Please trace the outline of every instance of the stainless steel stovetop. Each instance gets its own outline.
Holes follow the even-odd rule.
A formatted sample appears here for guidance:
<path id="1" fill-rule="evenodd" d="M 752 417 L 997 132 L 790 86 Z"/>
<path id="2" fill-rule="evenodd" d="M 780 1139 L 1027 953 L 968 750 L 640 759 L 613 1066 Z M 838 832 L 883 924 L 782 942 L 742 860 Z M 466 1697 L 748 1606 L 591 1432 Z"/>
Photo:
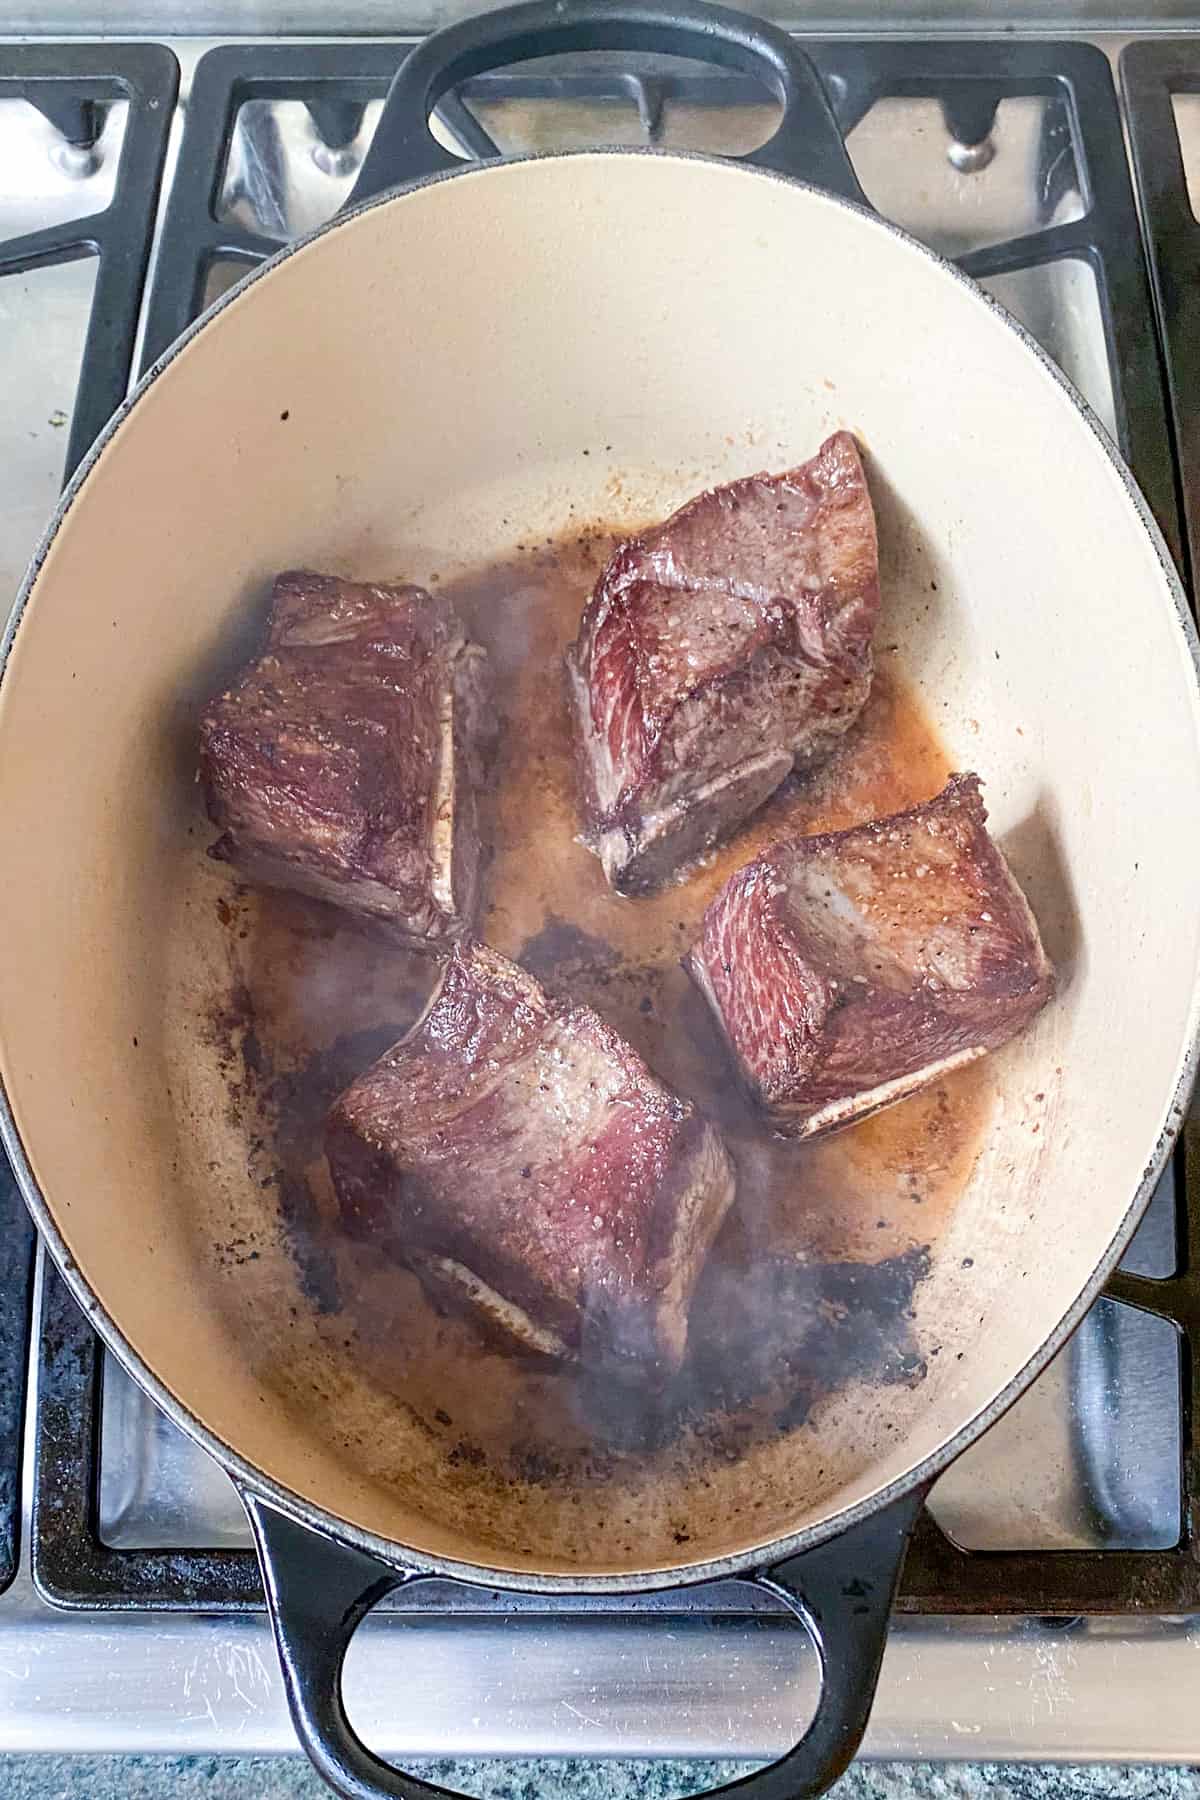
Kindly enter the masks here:
<path id="1" fill-rule="evenodd" d="M 816 1693 L 816 1664 L 803 1633 L 782 1619 L 675 1613 L 610 1601 L 572 1612 L 533 1599 L 503 1612 L 404 1619 L 400 1607 L 370 1618 L 348 1658 L 347 1697 L 357 1728 L 382 1753 L 769 1758 L 789 1746 Z M 895 1622 L 865 1749 L 872 1756 L 1200 1761 L 1200 1620 L 906 1620 Z M 1017 1407 L 939 1481 L 930 1505 L 943 1529 L 968 1549 L 1156 1548 L 1174 1543 L 1180 1528 L 1179 1343 L 1169 1322 L 1101 1301 L 1070 1345 Z M 34 1590 L 26 1548 L 16 1582 L 0 1600 L 0 1750 L 279 1751 L 295 1748 L 265 1617 L 60 1610 Z M 898 98 L 875 105 L 848 140 L 859 176 L 873 203 L 939 249 L 955 255 L 1046 223 L 1041 99 L 1004 99 L 983 145 L 956 143 L 934 101 Z M 0 281 L 0 462 L 0 601 L 13 593 L 56 496 L 92 286 L 92 265 L 79 261 Z M 105 1365 L 97 1524 L 101 1540 L 116 1548 L 248 1545 L 239 1503 L 223 1475 L 110 1363 Z M 375 114 L 371 107 L 354 141 L 330 151 L 300 102 L 254 101 L 244 107 L 218 210 L 282 240 L 330 215 L 347 195 Z M 103 205 L 125 119 L 115 106 L 95 147 L 79 152 L 25 102 L 0 100 L 0 239 Z M 997 277 L 986 283 L 1040 338 L 1112 429 L 1115 414 L 1096 279 L 1088 262 L 1069 258 Z M 483 120 L 504 149 L 638 136 L 639 114 L 508 100 Z M 745 150 L 767 136 L 770 109 L 749 106 L 717 118 L 683 106 L 665 119 L 663 142 Z M 1125 1267 L 1149 1276 L 1171 1275 L 1175 1260 L 1174 1176 L 1168 1172 Z M 1177 114 L 1186 157 L 1200 187 L 1200 99 L 1184 99 Z M 1080 216 L 1080 188 L 1058 171 L 1053 221 Z M 183 70 L 183 102 L 198 58 L 213 40 L 171 40 Z M 24 1543 L 28 1545 L 33 1403 L 27 1431 Z M 79 35 L 95 35 L 98 21 L 61 6 Z M 215 269 L 209 295 L 240 271 Z"/>

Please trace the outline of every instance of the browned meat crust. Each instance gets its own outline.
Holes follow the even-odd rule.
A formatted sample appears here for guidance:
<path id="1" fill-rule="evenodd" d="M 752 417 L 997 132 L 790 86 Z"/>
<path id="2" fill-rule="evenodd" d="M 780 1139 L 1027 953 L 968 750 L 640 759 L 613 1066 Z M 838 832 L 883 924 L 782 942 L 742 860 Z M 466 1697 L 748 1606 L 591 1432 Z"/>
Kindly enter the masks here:
<path id="1" fill-rule="evenodd" d="M 437 949 L 470 926 L 475 906 L 479 852 L 475 799 L 483 653 L 468 641 L 454 610 L 417 587 L 358 584 L 304 571 L 276 577 L 266 646 L 230 689 L 210 703 L 202 718 L 200 768 L 210 816 L 222 833 L 210 854 L 236 865 L 250 880 L 304 892 L 381 924 L 405 944 Z"/>
<path id="2" fill-rule="evenodd" d="M 346 1224 L 412 1268 L 433 1291 L 471 1313 L 494 1337 L 546 1357 L 582 1357 L 641 1379 L 676 1368 L 685 1347 L 688 1306 L 700 1268 L 734 1195 L 733 1167 L 716 1131 L 694 1108 L 661 1085 L 629 1046 L 587 1007 L 550 1001 L 531 975 L 481 944 L 456 947 L 436 993 L 419 1025 L 339 1097 L 327 1127 L 327 1155 Z"/>
<path id="3" fill-rule="evenodd" d="M 989 833 L 977 776 L 962 773 L 925 805 L 849 830 L 777 843 L 736 873 L 710 905 L 686 965 L 712 1006 L 749 1088 L 782 1134 L 805 1138 L 853 1122 L 1002 1044 L 1023 1028 L 1049 999 L 1055 980 L 1028 903 Z"/>
<path id="4" fill-rule="evenodd" d="M 600 576 L 567 659 L 583 776 L 587 836 L 613 885 L 627 892 L 655 885 L 690 858 L 724 837 L 767 798 L 795 766 L 810 767 L 827 755 L 863 709 L 872 678 L 871 640 L 880 600 L 875 519 L 857 447 L 849 433 L 839 431 L 809 463 L 778 476 L 752 476 L 698 496 L 658 527 L 621 545 Z"/>

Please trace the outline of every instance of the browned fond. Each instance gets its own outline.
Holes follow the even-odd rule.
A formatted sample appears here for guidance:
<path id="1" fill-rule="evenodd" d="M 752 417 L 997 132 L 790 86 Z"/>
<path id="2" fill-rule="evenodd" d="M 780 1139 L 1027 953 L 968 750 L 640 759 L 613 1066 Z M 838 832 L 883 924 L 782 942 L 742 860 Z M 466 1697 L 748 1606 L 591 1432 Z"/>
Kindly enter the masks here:
<path id="1" fill-rule="evenodd" d="M 188 1138 L 212 1170 L 195 1228 L 200 1245 L 216 1244 L 213 1274 L 232 1324 L 270 1387 L 377 1482 L 438 1486 L 438 1511 L 502 1551 L 570 1556 L 599 1541 L 614 1559 L 678 1558 L 742 1507 L 756 1529 L 782 1530 L 795 1495 L 769 1479 L 782 1434 L 793 1437 L 792 1466 L 816 1493 L 845 1478 L 869 1449 L 843 1432 L 827 1443 L 820 1422 L 843 1387 L 868 1388 L 899 1418 L 933 1345 L 914 1343 L 908 1318 L 913 1291 L 970 1172 L 991 1105 L 987 1066 L 968 1069 L 843 1136 L 801 1150 L 769 1138 L 742 1099 L 710 1018 L 679 964 L 706 905 L 728 874 L 776 832 L 835 828 L 930 796 L 948 773 L 936 733 L 883 649 L 874 691 L 861 723 L 817 779 L 783 789 L 755 821 L 681 884 L 637 900 L 616 896 L 581 842 L 561 657 L 611 539 L 600 530 L 531 550 L 448 586 L 471 635 L 490 650 L 501 717 L 499 749 L 484 810 L 483 934 L 498 950 L 521 959 L 549 986 L 595 1006 L 665 1079 L 718 1120 L 739 1169 L 739 1201 L 715 1249 L 694 1310 L 689 1360 L 671 1398 L 590 1391 L 583 1379 L 498 1354 L 461 1321 L 438 1315 L 414 1278 L 342 1237 L 320 1148 L 324 1107 L 414 1019 L 433 979 L 428 964 L 346 927 L 334 913 L 302 899 L 235 888 L 202 857 L 203 825 L 184 904 L 220 924 L 211 966 L 222 992 L 174 997 L 202 1014 L 199 1055 L 183 1033 L 178 1088 Z"/>

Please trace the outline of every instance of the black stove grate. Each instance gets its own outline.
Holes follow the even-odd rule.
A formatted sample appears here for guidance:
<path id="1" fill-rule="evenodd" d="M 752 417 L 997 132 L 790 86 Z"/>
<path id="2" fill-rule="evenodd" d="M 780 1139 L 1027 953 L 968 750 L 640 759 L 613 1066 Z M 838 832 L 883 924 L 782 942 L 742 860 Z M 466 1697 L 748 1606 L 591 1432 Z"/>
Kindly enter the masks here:
<path id="1" fill-rule="evenodd" d="M 169 131 L 178 85 L 178 66 L 168 49 L 153 45 L 38 44 L 0 46 L 0 99 L 24 98 L 46 116 L 69 144 L 83 147 L 96 143 L 107 106 L 126 101 L 128 113 L 112 202 L 101 212 L 56 224 L 0 244 L 0 275 L 14 274 L 91 255 L 97 257 L 97 273 L 67 449 L 67 478 L 125 395 L 129 379 Z"/>
<path id="2" fill-rule="evenodd" d="M 999 102 L 1016 95 L 1046 100 L 1044 163 L 1049 182 L 1057 148 L 1072 147 L 1085 199 L 1084 217 L 971 252 L 960 266 L 979 279 L 1071 256 L 1086 262 L 1095 274 L 1105 330 L 1118 436 L 1173 550 L 1180 541 L 1165 399 L 1115 90 L 1106 58 L 1088 45 L 1048 43 L 836 41 L 806 43 L 822 71 L 845 133 L 882 97 L 934 98 L 958 140 L 970 147 L 986 139 Z M 1191 1401 L 1200 1379 L 1200 1202 L 1200 1164 L 1182 1150 L 1176 1160 L 1180 1215 L 1178 1275 L 1161 1281 L 1120 1272 L 1109 1286 L 1110 1297 L 1170 1319 L 1183 1339 L 1182 1540 L 1164 1551 L 963 1552 L 924 1515 L 902 1581 L 899 1610 L 916 1613 L 994 1614 L 1177 1613 L 1200 1611 L 1200 1452 Z M 233 1610 L 262 1604 L 252 1552 L 116 1550 L 101 1544 L 96 1528 L 101 1348 L 58 1278 L 48 1271 L 41 1319 L 33 1551 L 34 1576 L 45 1595 L 65 1605 Z M 198 64 L 148 308 L 144 360 L 154 359 L 197 314 L 216 264 L 253 265 L 278 249 L 280 241 L 217 218 L 217 204 L 239 107 L 249 100 L 297 99 L 307 106 L 321 141 L 335 151 L 357 136 L 366 102 L 383 97 L 405 46 L 345 44 L 241 45 L 212 50 Z M 441 103 L 442 117 L 473 155 L 494 155 L 495 147 L 469 107 L 473 98 L 633 98 L 652 139 L 665 99 L 747 98 L 740 76 L 678 76 L 624 61 L 608 73 L 494 74 L 476 78 Z M 671 1609 L 727 1610 L 730 1599 L 705 1589 L 670 1595 Z M 468 1599 L 433 1595 L 430 1605 L 471 1605 Z M 539 1610 L 580 1605 L 539 1599 Z"/>
<path id="3" fill-rule="evenodd" d="M 96 143 L 107 106 L 126 101 L 128 114 L 113 197 L 103 212 L 0 242 L 0 277 L 93 254 L 98 265 L 82 369 L 69 434 L 65 474 L 69 477 L 93 438 L 122 399 L 132 365 L 135 334 L 178 75 L 174 59 L 167 50 L 145 45 L 0 45 L 0 99 L 23 99 L 41 111 L 69 144 L 82 148 Z M 18 1550 L 20 1448 L 30 1335 L 34 1243 L 32 1227 L 7 1163 L 0 1152 L 0 1591 L 12 1582 Z"/>
<path id="4" fill-rule="evenodd" d="M 19 1549 L 20 1495 L 20 1455 L 30 1331 L 34 1242 L 32 1226 L 6 1160 L 0 1151 L 0 1593 L 9 1586 L 15 1574 Z"/>
<path id="5" fill-rule="evenodd" d="M 1173 98 L 1200 94 L 1200 38 L 1154 39 L 1128 46 L 1121 57 L 1121 78 L 1140 208 L 1165 356 L 1188 553 L 1194 584 L 1200 569 L 1200 345 L 1195 328 L 1195 298 L 1200 277 L 1200 225 L 1191 205 Z"/>

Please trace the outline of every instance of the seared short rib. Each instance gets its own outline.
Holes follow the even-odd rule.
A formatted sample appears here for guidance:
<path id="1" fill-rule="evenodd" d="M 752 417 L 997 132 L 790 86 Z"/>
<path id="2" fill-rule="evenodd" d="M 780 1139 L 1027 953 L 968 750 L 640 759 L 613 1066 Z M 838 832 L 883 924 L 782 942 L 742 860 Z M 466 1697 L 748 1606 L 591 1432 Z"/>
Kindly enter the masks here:
<path id="1" fill-rule="evenodd" d="M 470 926 L 475 906 L 479 855 L 476 808 L 483 652 L 469 642 L 454 610 L 418 587 L 358 584 L 307 572 L 290 572 L 275 580 L 266 647 L 229 690 L 210 703 L 202 718 L 200 768 L 210 816 L 223 833 L 209 853 L 234 865 L 252 881 L 300 891 L 382 925 L 399 940 L 418 948 L 438 949 Z"/>
<path id="2" fill-rule="evenodd" d="M 777 843 L 732 876 L 706 912 L 700 938 L 687 959 L 688 969 L 712 1005 L 746 1083 L 781 1134 L 802 1138 L 850 1124 L 994 1049 L 1020 1031 L 1050 998 L 1054 978 L 1029 905 L 989 833 L 977 776 L 963 773 L 927 804 L 849 830 Z"/>
<path id="3" fill-rule="evenodd" d="M 584 790 L 585 834 L 614 886 L 626 892 L 651 887 L 725 836 L 767 799 L 794 767 L 812 767 L 830 752 L 867 702 L 873 670 L 871 640 L 880 602 L 875 516 L 856 444 L 849 433 L 832 435 L 811 461 L 782 475 L 750 477 L 700 495 L 656 528 L 619 546 L 598 580 L 567 658 Z"/>
<path id="4" fill-rule="evenodd" d="M 716 1131 L 694 1108 L 661 1085 L 629 1046 L 588 1007 L 551 1001 L 529 973 L 481 944 L 456 947 L 427 1011 L 411 1033 L 361 1076 L 334 1104 L 327 1126 L 327 1156 L 346 1226 L 413 1269 L 436 1297 L 470 1314 L 499 1342 L 555 1359 L 580 1358 L 634 1378 L 670 1374 L 683 1356 L 692 1288 L 735 1192 L 732 1164 Z"/>

